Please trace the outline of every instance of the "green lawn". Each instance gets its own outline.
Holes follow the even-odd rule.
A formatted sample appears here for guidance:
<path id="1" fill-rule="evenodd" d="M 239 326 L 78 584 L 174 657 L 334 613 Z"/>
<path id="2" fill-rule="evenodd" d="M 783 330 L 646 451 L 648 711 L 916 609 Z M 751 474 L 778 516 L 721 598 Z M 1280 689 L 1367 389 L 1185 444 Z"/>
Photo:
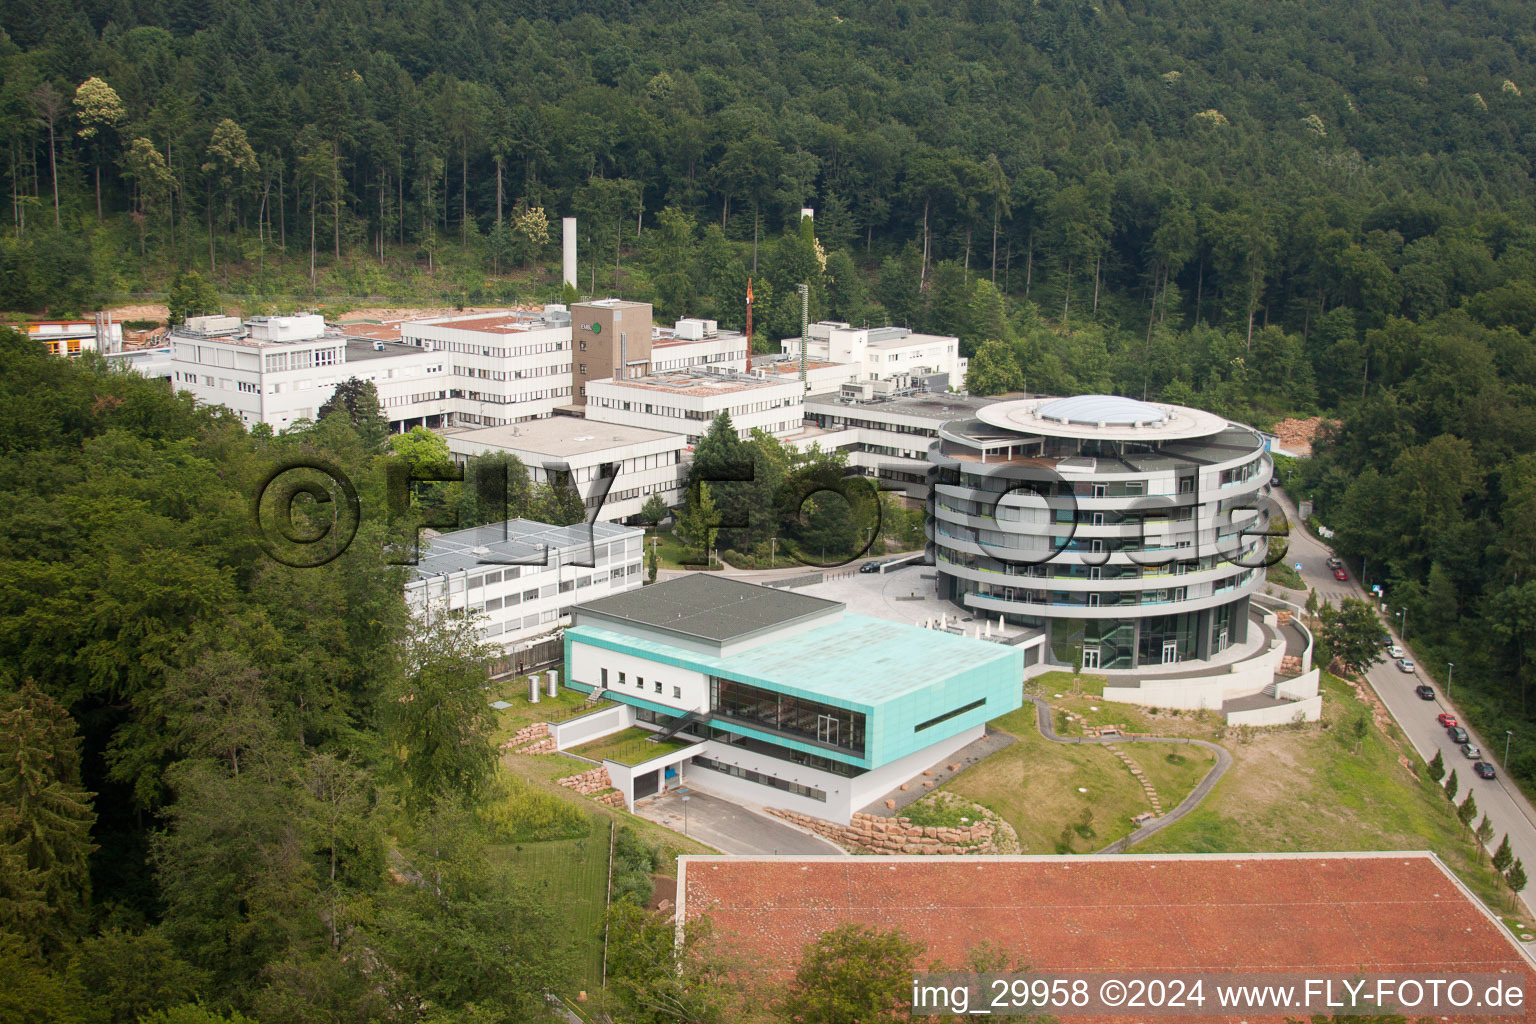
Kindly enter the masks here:
<path id="1" fill-rule="evenodd" d="M 990 726 L 1014 736 L 1018 741 L 951 779 L 944 788 L 994 811 L 1016 829 L 1025 854 L 1054 854 L 1064 826 L 1080 823 L 1085 809 L 1092 811 L 1092 836 L 1075 836 L 1071 849 L 1075 852 L 1092 852 L 1135 830 L 1131 818 L 1152 809 L 1139 783 L 1111 752 L 1095 745 L 1062 745 L 1045 740 L 1037 731 L 1034 705 L 1029 705 L 993 721 Z M 1162 745 L 1128 744 L 1128 753 L 1143 766 Z M 1176 805 L 1183 793 L 1175 795 L 1158 785 L 1159 797 Z"/>
<path id="2" fill-rule="evenodd" d="M 581 989 L 593 994 L 600 988 L 603 950 L 602 931 L 607 889 L 610 821 L 594 816 L 590 835 L 581 839 L 493 846 L 490 850 L 492 860 L 512 867 L 521 881 L 529 885 L 558 911 L 575 945 L 576 972 L 569 981 L 571 997 Z"/>
<path id="3" fill-rule="evenodd" d="M 1402 752 L 1417 761 L 1406 743 L 1394 747 L 1379 729 L 1369 728 L 1361 754 L 1354 753 L 1354 741 L 1343 726 L 1364 711 L 1348 685 L 1324 673 L 1324 729 L 1279 729 L 1227 742 L 1235 762 L 1203 804 L 1184 819 L 1136 846 L 1138 852 L 1433 850 L 1494 910 L 1516 910 L 1482 854 L 1460 825 L 1438 786 L 1412 773 L 1397 760 Z"/>
<path id="4" fill-rule="evenodd" d="M 497 725 L 492 738 L 499 745 L 525 726 L 538 722 L 552 721 L 561 716 L 568 716 L 581 709 L 587 699 L 586 695 L 562 686 L 558 689 L 557 696 L 552 698 L 541 687 L 541 697 L 538 703 L 529 702 L 527 676 L 522 676 L 493 682 L 487 696 L 488 702 L 499 699 L 508 702 L 512 707 L 495 710 Z"/>
<path id="5" fill-rule="evenodd" d="M 611 760 L 627 765 L 634 765 L 671 752 L 683 749 L 692 744 L 672 739 L 652 742 L 653 731 L 632 726 L 621 731 L 570 749 L 571 753 L 596 761 Z"/>
<path id="6" fill-rule="evenodd" d="M 1305 592 L 1308 588 L 1300 576 L 1291 564 L 1282 561 L 1266 567 L 1266 576 L 1267 582 L 1293 590 L 1297 590 Z"/>
<path id="7" fill-rule="evenodd" d="M 1074 685 L 1078 694 L 1093 696 L 1099 696 L 1106 681 L 1104 676 L 1088 673 L 1075 673 L 1068 671 L 1050 671 L 1027 680 L 1025 684 L 1026 692 L 1053 702 L 1054 694 L 1074 695 Z"/>
<path id="8" fill-rule="evenodd" d="M 699 559 L 699 553 L 690 551 L 684 543 L 674 535 L 671 529 L 650 530 L 645 542 L 647 553 L 654 541 L 659 558 L 660 567 L 670 569 L 701 568 L 701 565 L 684 565 L 685 561 Z"/>

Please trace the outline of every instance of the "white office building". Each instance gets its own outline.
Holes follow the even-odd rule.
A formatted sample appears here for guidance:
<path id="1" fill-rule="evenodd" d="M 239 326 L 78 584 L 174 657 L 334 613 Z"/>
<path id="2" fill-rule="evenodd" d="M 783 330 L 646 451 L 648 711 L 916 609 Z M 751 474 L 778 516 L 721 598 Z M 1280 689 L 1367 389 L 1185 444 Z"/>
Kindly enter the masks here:
<path id="1" fill-rule="evenodd" d="M 823 321 L 808 326 L 807 358 L 852 365 L 857 381 L 891 381 L 898 387 L 925 386 L 930 390 L 964 390 L 968 361 L 960 355 L 958 338 L 914 333 L 903 327 L 855 328 L 843 322 Z M 801 338 L 782 339 L 781 350 L 785 356 L 799 358 Z"/>
<path id="2" fill-rule="evenodd" d="M 778 437 L 788 437 L 801 431 L 804 417 L 802 386 L 798 380 L 782 381 L 695 369 L 651 374 L 627 379 L 593 381 L 587 385 L 586 417 L 590 421 L 613 423 L 684 435 L 689 445 L 696 444 L 720 412 L 727 412 L 742 439 L 749 438 L 752 429 L 759 428 Z"/>
<path id="3" fill-rule="evenodd" d="M 255 317 L 243 323 L 236 317 L 210 316 L 190 318 L 170 334 L 172 386 L 190 393 L 201 403 L 223 405 L 239 416 L 248 429 L 261 422 L 282 431 L 300 420 L 314 420 L 339 383 L 352 378 L 374 382 L 382 413 L 396 431 L 417 424 L 441 426 L 449 411 L 447 363 L 443 354 L 391 342 L 350 339 L 330 329 L 318 314 L 281 317 Z"/>
<path id="4" fill-rule="evenodd" d="M 450 404 L 449 425 L 496 426 L 550 416 L 555 408 L 571 400 L 571 317 L 564 306 L 550 305 L 541 312 L 505 312 L 407 321 L 400 325 L 401 343 L 441 354 L 451 376 L 448 385 Z"/>
<path id="5" fill-rule="evenodd" d="M 680 319 L 672 328 L 654 327 L 652 334 L 650 372 L 662 372 L 708 366 L 739 372 L 745 371 L 750 343 L 744 335 L 734 332 L 720 332 L 716 320 Z"/>
<path id="6" fill-rule="evenodd" d="M 600 506 L 599 519 L 614 522 L 635 518 L 651 495 L 658 495 L 669 507 L 682 504 L 687 472 L 682 457 L 687 442 L 684 435 L 561 415 L 517 424 L 446 433 L 447 445 L 456 462 L 462 466 L 473 457 L 498 452 L 517 456 L 535 482 L 566 478 L 578 491 L 590 510 Z M 602 496 L 605 484 L 608 489 L 605 501 Z"/>
<path id="7" fill-rule="evenodd" d="M 929 449 L 938 440 L 940 427 L 949 420 L 967 416 L 997 402 L 1021 395 L 980 397 L 953 393 L 905 392 L 886 397 L 868 398 L 856 384 L 839 393 L 808 396 L 804 403 L 806 420 L 836 439 L 836 446 L 849 452 L 848 465 L 866 476 L 878 477 L 884 486 L 902 491 L 910 500 L 926 500 L 928 495 Z"/>
<path id="8" fill-rule="evenodd" d="M 519 519 L 443 534 L 422 541 L 418 562 L 405 589 L 406 602 L 415 615 L 425 615 L 445 610 L 465 610 L 481 615 L 482 637 L 505 650 L 523 641 L 551 634 L 568 624 L 573 605 L 635 589 L 642 585 L 643 530 L 602 522 L 563 527 Z"/>

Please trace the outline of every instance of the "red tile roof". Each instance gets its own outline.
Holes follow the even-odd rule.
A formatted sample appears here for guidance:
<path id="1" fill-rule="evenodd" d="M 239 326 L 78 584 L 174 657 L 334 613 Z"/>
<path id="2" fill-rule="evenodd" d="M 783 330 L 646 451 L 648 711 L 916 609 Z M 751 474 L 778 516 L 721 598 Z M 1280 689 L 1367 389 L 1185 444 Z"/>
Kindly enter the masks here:
<path id="1" fill-rule="evenodd" d="M 1096 857 L 683 857 L 679 912 L 689 920 L 707 914 L 725 944 L 776 977 L 791 973 L 803 947 L 827 929 L 849 922 L 900 930 L 928 947 L 918 961 L 960 966 L 968 950 L 987 939 L 1033 971 L 1093 971 L 1393 973 L 1524 972 L 1527 995 L 1536 993 L 1536 970 L 1508 934 L 1432 855 L 1423 853 L 1327 854 L 1294 855 L 1127 855 Z"/>

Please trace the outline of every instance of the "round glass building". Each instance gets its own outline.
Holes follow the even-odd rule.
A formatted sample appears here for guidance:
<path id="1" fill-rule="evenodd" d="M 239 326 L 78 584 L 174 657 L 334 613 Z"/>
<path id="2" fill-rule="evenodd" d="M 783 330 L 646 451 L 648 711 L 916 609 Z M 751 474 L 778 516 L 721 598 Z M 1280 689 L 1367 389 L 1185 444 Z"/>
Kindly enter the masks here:
<path id="1" fill-rule="evenodd" d="M 1004 401 L 944 424 L 932 446 L 927 531 L 939 595 L 973 614 L 1046 631 L 1052 661 L 1087 669 L 1122 669 L 1208 658 L 1246 639 L 1249 598 L 1264 582 L 1272 462 L 1257 431 L 1201 410 L 1103 395 Z"/>

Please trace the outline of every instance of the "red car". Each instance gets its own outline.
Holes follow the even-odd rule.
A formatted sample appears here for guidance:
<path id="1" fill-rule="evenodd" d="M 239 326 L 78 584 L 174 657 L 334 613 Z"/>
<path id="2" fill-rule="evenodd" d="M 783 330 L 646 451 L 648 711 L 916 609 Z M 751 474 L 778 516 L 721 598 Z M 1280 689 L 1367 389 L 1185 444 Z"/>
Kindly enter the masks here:
<path id="1" fill-rule="evenodd" d="M 1456 726 L 1459 724 L 1455 716 L 1448 713 L 1440 713 L 1437 717 L 1438 723 L 1443 727 L 1448 728 Z"/>
<path id="2" fill-rule="evenodd" d="M 1333 571 L 1334 578 L 1339 581 L 1348 581 L 1348 573 L 1342 568 L 1335 568 Z"/>

